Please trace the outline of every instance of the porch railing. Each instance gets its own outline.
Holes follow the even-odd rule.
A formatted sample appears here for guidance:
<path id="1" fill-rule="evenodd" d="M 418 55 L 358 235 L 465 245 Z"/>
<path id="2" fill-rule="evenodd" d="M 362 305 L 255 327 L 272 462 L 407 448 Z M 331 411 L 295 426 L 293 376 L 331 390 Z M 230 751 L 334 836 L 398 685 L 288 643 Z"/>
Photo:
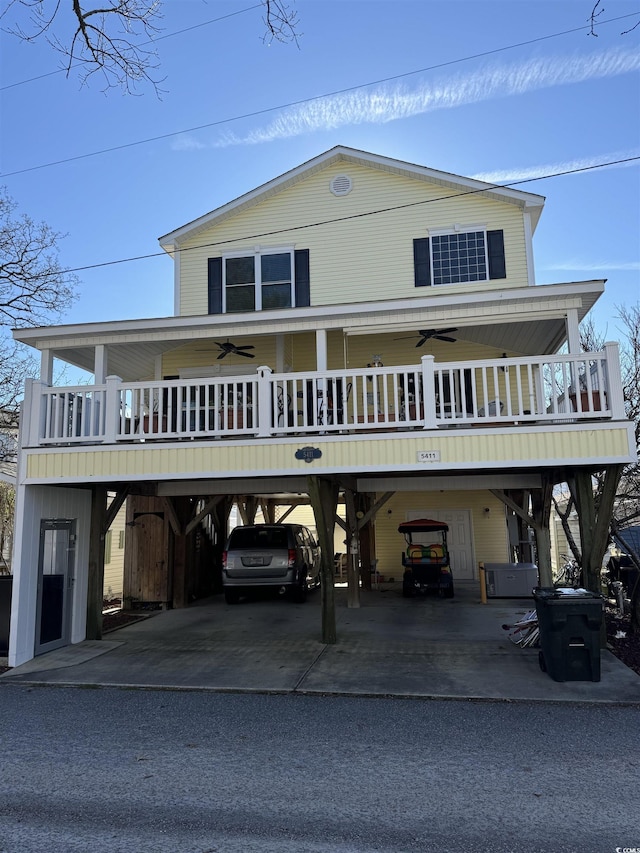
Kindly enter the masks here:
<path id="1" fill-rule="evenodd" d="M 294 373 L 273 373 L 269 367 L 259 367 L 255 375 L 229 378 L 143 382 L 123 382 L 117 377 L 109 377 L 104 385 L 65 387 L 49 387 L 33 381 L 26 397 L 30 411 L 26 446 L 132 442 L 152 439 L 219 438 L 250 435 L 262 438 L 292 434 L 353 432 L 378 430 L 429 429 L 481 425 L 569 422 L 597 418 L 625 419 L 617 344 L 605 344 L 604 352 L 440 363 L 428 354 L 416 365 Z"/>

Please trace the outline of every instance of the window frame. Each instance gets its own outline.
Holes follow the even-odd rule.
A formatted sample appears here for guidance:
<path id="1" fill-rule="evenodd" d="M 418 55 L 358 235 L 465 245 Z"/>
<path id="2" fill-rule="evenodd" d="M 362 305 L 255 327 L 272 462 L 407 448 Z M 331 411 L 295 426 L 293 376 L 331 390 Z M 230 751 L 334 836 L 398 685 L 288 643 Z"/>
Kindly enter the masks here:
<path id="1" fill-rule="evenodd" d="M 488 228 L 483 224 L 474 224 L 472 225 L 456 225 L 452 227 L 439 229 L 428 229 L 427 233 L 429 237 L 429 254 L 431 286 L 436 287 L 447 287 L 466 284 L 484 283 L 490 281 L 489 256 L 489 250 L 487 234 Z M 434 259 L 434 238 L 449 236 L 456 236 L 474 233 L 483 234 L 485 278 L 476 278 L 464 280 L 460 279 L 448 282 L 436 282 L 436 277 Z"/>
<path id="2" fill-rule="evenodd" d="M 254 251 L 242 250 L 222 254 L 222 313 L 248 313 L 258 311 L 282 310 L 296 307 L 296 263 L 294 246 L 288 245 L 284 246 L 255 247 Z M 289 285 L 290 293 L 290 305 L 280 306 L 276 308 L 263 308 L 262 290 L 264 285 L 277 284 L 277 282 L 263 282 L 261 258 L 266 255 L 288 255 L 290 260 L 290 272 L 291 276 Z M 254 281 L 246 285 L 252 284 L 254 291 L 254 304 L 253 308 L 229 311 L 227 307 L 227 261 L 236 258 L 253 258 L 254 268 Z"/>

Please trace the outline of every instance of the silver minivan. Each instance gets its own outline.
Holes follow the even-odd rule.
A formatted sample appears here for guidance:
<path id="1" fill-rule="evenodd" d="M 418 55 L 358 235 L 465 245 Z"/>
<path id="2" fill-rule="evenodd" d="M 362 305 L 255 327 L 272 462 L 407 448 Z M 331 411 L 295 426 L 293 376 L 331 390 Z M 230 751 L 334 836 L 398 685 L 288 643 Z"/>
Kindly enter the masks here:
<path id="1" fill-rule="evenodd" d="M 225 599 L 228 604 L 236 604 L 241 596 L 253 589 L 266 587 L 277 588 L 284 593 L 289 593 L 295 602 L 305 601 L 308 590 L 320 585 L 321 575 L 320 549 L 312 533 L 306 527 L 296 524 L 259 524 L 237 527 L 230 533 L 223 556 L 222 574 Z"/>

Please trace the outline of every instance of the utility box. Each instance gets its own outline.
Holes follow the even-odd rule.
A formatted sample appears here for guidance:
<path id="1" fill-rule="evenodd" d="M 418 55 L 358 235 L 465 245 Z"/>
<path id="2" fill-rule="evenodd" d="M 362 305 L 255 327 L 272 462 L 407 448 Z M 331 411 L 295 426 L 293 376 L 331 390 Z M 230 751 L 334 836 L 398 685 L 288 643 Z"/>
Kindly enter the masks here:
<path id="1" fill-rule="evenodd" d="M 532 591 L 538 584 L 538 569 L 535 563 L 484 563 L 485 570 L 486 590 L 488 597 L 528 598 L 532 597 Z"/>

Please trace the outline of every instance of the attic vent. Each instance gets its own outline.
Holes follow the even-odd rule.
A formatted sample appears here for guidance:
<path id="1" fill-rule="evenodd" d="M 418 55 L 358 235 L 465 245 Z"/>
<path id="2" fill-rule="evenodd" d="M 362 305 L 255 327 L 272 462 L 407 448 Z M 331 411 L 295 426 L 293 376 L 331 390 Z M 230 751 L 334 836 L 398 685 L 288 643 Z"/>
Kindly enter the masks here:
<path id="1" fill-rule="evenodd" d="M 345 175 L 338 175 L 331 180 L 330 188 L 332 193 L 337 196 L 343 196 L 348 194 L 352 188 L 352 182 L 350 177 Z"/>

